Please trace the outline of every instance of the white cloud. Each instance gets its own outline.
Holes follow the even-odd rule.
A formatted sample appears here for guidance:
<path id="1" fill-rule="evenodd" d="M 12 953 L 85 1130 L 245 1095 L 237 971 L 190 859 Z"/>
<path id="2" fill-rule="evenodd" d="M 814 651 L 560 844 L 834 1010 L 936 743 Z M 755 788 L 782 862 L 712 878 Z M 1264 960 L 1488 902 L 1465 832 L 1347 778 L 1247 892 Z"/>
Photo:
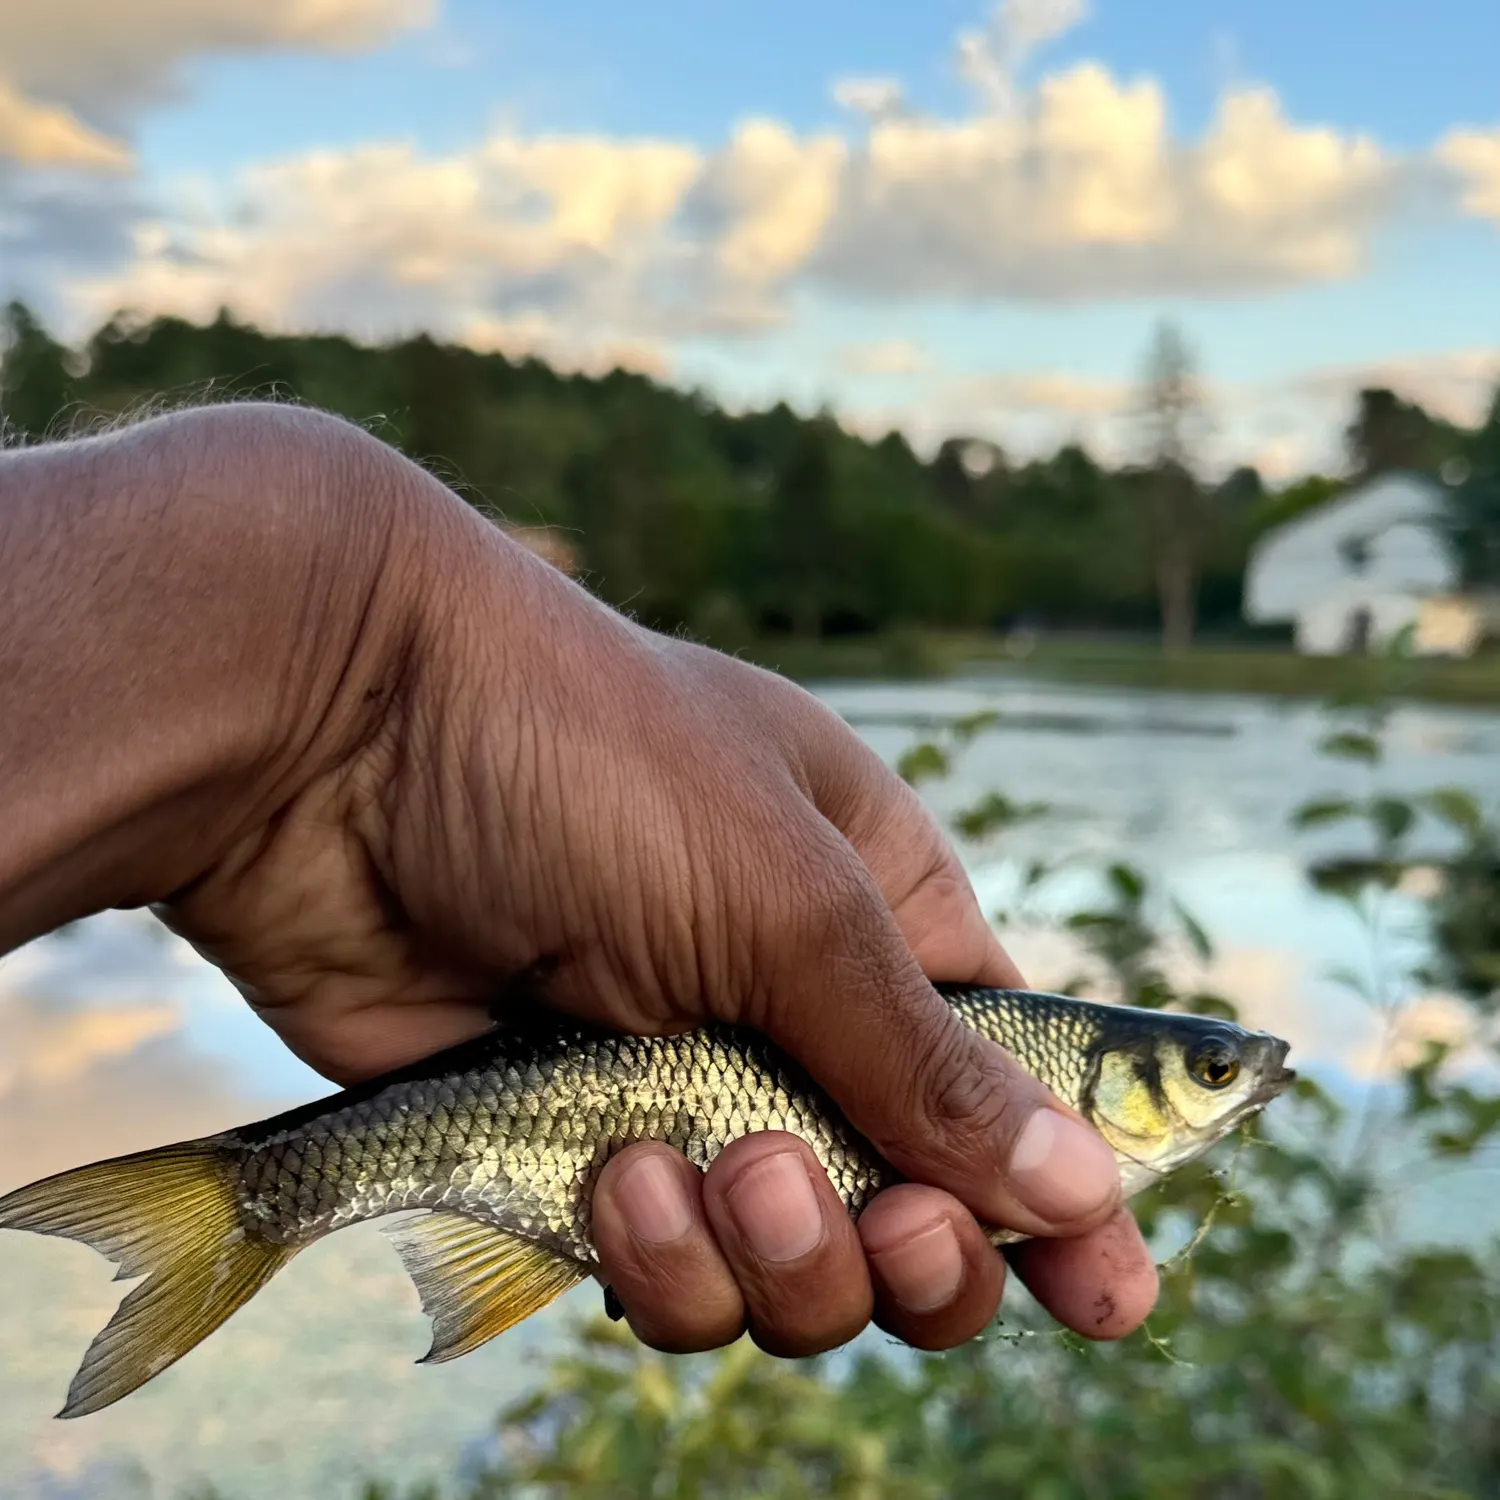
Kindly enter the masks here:
<path id="1" fill-rule="evenodd" d="M 835 360 L 845 373 L 858 376 L 886 377 L 918 374 L 929 368 L 932 360 L 928 352 L 913 341 L 902 339 L 887 339 L 848 345 L 839 350 Z"/>
<path id="2" fill-rule="evenodd" d="M 714 240 L 716 257 L 729 281 L 756 285 L 783 278 L 803 264 L 821 242 L 835 207 L 840 175 L 848 155 L 844 142 L 828 134 L 801 140 L 779 122 L 757 119 L 741 125 L 725 148 L 708 163 L 696 197 Z"/>
<path id="3" fill-rule="evenodd" d="M 398 143 L 319 152 L 259 167 L 241 175 L 228 210 L 188 228 L 169 215 L 138 229 L 134 259 L 123 273 L 77 282 L 74 290 L 80 316 L 94 319 L 121 305 L 203 318 L 223 304 L 269 328 L 332 326 L 371 336 L 422 328 L 495 346 L 510 332 L 528 353 L 638 340 L 682 311 L 672 286 L 657 281 L 674 257 L 671 222 L 699 168 L 692 149 L 670 142 L 617 142 L 591 137 L 522 138 L 499 134 L 466 151 L 434 159 Z"/>
<path id="4" fill-rule="evenodd" d="M 88 127 L 65 107 L 29 101 L 0 76 L 0 160 L 10 160 L 24 167 L 81 167 L 117 171 L 129 166 L 130 154 L 125 144 Z"/>
<path id="5" fill-rule="evenodd" d="M 343 52 L 364 48 L 432 18 L 439 0 L 103 0 L 3 0 L 0 42 L 0 296 L 21 295 L 55 317 L 64 312 L 70 277 L 127 261 L 132 231 L 143 222 L 145 189 L 115 182 L 133 165 L 131 138 L 143 110 L 184 93 L 189 63 L 206 55 L 271 49 Z"/>
<path id="6" fill-rule="evenodd" d="M 893 429 L 902 431 L 918 452 L 931 453 L 944 440 L 958 432 L 997 443 L 1011 458 L 1024 459 L 1053 452 L 1063 442 L 1080 441 L 1103 460 L 1118 462 L 1131 456 L 1130 418 L 1135 397 L 1130 381 L 1077 375 L 1063 371 L 1044 370 L 938 375 L 917 387 L 906 400 L 878 406 L 864 405 L 850 409 L 847 420 L 850 428 L 874 439 Z"/>
<path id="7" fill-rule="evenodd" d="M 1302 435 L 1283 433 L 1266 440 L 1247 452 L 1246 459 L 1262 476 L 1268 484 L 1281 485 L 1328 466 L 1320 463 L 1323 434 Z"/>
<path id="8" fill-rule="evenodd" d="M 949 388 L 945 396 L 972 404 L 984 402 L 1007 410 L 1054 413 L 1064 416 L 1110 416 L 1125 413 L 1133 399 L 1133 387 L 1126 381 L 1087 378 L 1051 371 L 1008 373 L 973 376 Z"/>
<path id="9" fill-rule="evenodd" d="M 619 363 L 665 375 L 683 338 L 756 334 L 786 321 L 809 299 L 1092 301 L 1185 293 L 1221 296 L 1348 278 L 1361 270 L 1373 232 L 1404 206 L 1406 189 L 1439 156 L 1472 212 L 1489 212 L 1500 192 L 1500 137 L 1455 131 L 1428 157 L 1401 157 L 1358 135 L 1292 121 L 1268 87 L 1228 86 L 1201 137 L 1174 132 L 1167 97 L 1151 77 L 1120 78 L 1095 61 L 1036 75 L 1037 50 L 1087 19 L 1082 0 L 1008 0 L 958 46 L 958 65 L 974 89 L 974 109 L 954 119 L 918 115 L 895 78 L 845 78 L 834 96 L 859 118 L 846 131 L 801 134 L 777 119 L 747 119 L 715 150 L 675 140 L 497 132 L 462 149 L 431 155 L 406 142 L 373 142 L 268 161 L 212 186 L 161 185 L 150 217 L 135 198 L 59 193 L 58 170 L 124 160 L 104 126 L 177 87 L 184 59 L 227 47 L 355 48 L 432 18 L 437 0 L 156 0 L 110 9 L 93 0 L 61 0 L 44 15 L 30 11 L 0 67 L 0 149 L 53 163 L 51 175 L 23 171 L 0 240 L 12 284 L 50 278 L 72 301 L 71 333 L 120 307 L 208 318 L 222 305 L 270 328 L 336 327 L 366 337 L 426 330 L 588 371 Z M 942 378 L 914 393 L 903 426 L 1023 424 L 1031 442 L 1073 435 L 1120 447 L 1122 389 L 1053 372 Z M 898 338 L 839 352 L 842 372 L 918 375 L 922 364 Z M 1257 417 L 1251 450 L 1279 468 L 1303 440 L 1280 419 Z M 81 33 L 99 39 L 88 48 L 64 45 Z M 103 83 L 101 57 L 120 59 Z M 1433 374 L 1456 391 L 1464 376 Z M 87 238 L 88 257 L 63 253 Z"/>
<path id="10" fill-rule="evenodd" d="M 1319 367 L 1262 381 L 1203 380 L 1203 394 L 1212 423 L 1196 455 L 1205 478 L 1221 477 L 1240 463 L 1253 463 L 1270 483 L 1280 483 L 1311 472 L 1342 473 L 1346 464 L 1341 438 L 1360 388 L 1385 385 L 1444 419 L 1469 427 L 1481 421 L 1500 386 L 1500 345 L 1419 353 L 1378 361 Z M 1128 462 L 1140 457 L 1139 394 L 1134 382 L 1045 369 L 960 375 L 938 373 L 914 386 L 904 399 L 879 406 L 859 405 L 849 412 L 850 427 L 874 437 L 899 428 L 919 451 L 932 451 L 940 441 L 959 431 L 997 442 L 1016 459 L 1048 454 L 1067 441 L 1081 441 L 1104 463 Z"/>
<path id="11" fill-rule="evenodd" d="M 1149 79 L 1123 84 L 1093 63 L 1042 80 L 1020 113 L 946 121 L 880 115 L 856 142 L 831 134 L 800 136 L 776 120 L 748 120 L 713 154 L 670 140 L 498 134 L 464 151 L 428 157 L 407 144 L 371 144 L 274 161 L 242 174 L 227 202 L 181 205 L 138 231 L 134 259 L 123 272 L 74 286 L 83 317 L 124 305 L 205 317 L 223 303 L 271 328 L 334 324 L 366 335 L 425 326 L 454 337 L 476 329 L 494 341 L 508 327 L 546 328 L 545 348 L 637 344 L 701 333 L 755 332 L 785 317 L 798 287 L 844 296 L 1078 299 L 1189 290 L 1223 292 L 1347 275 L 1359 266 L 1366 234 L 1389 204 L 1396 170 L 1371 143 L 1290 125 L 1266 90 L 1228 95 L 1205 141 L 1190 146 L 1171 139 L 1162 92 Z"/>
<path id="12" fill-rule="evenodd" d="M 638 373 L 664 383 L 671 377 L 674 367 L 672 352 L 663 342 L 654 339 L 622 337 L 611 342 L 575 325 L 563 325 L 545 316 L 533 314 L 510 319 L 479 317 L 456 330 L 460 342 L 482 352 L 499 352 L 512 359 L 538 358 L 561 372 L 601 376 L 617 369 Z"/>
<path id="13" fill-rule="evenodd" d="M 1500 126 L 1490 131 L 1460 130 L 1450 132 L 1440 142 L 1435 153 L 1439 162 L 1458 177 L 1462 185 L 1462 206 L 1470 215 L 1491 219 L 1500 228 Z"/>
<path id="14" fill-rule="evenodd" d="M 0 1096 L 24 1086 L 48 1087 L 68 1083 L 105 1061 L 129 1055 L 148 1041 L 174 1033 L 182 1022 L 178 1008 L 165 1004 L 145 1004 L 86 1009 L 60 1007 L 13 997 L 3 1008 L 6 1049 L 0 1060 Z"/>
<path id="15" fill-rule="evenodd" d="M 436 0 L 129 0 L 39 0 L 7 6 L 0 78 L 33 102 L 68 104 L 84 118 L 118 126 L 142 106 L 169 96 L 181 87 L 181 70 L 186 60 L 209 53 L 282 48 L 340 52 L 373 45 L 401 29 L 427 23 L 435 13 Z"/>
<path id="16" fill-rule="evenodd" d="M 887 77 L 849 77 L 836 80 L 831 91 L 834 100 L 843 108 L 872 120 L 877 120 L 899 116 L 907 112 L 904 87 L 899 80 Z"/>
<path id="17" fill-rule="evenodd" d="M 1500 345 L 1428 352 L 1354 364 L 1324 367 L 1304 373 L 1287 383 L 1292 394 L 1332 400 L 1342 408 L 1351 408 L 1357 391 L 1366 387 L 1387 387 L 1435 415 L 1462 425 L 1475 425 L 1482 419 L 1500 382 Z"/>
<path id="18" fill-rule="evenodd" d="M 1020 107 L 955 121 L 898 119 L 877 121 L 850 155 L 840 186 L 838 212 L 806 271 L 826 285 L 893 296 L 1005 297 L 1054 300 L 1195 292 L 1229 293 L 1345 277 L 1360 269 L 1370 233 L 1396 206 L 1402 181 L 1401 166 L 1368 140 L 1292 124 L 1266 88 L 1226 93 L 1206 136 L 1196 144 L 1172 138 L 1161 88 L 1149 78 L 1122 84 L 1098 63 L 1083 63 L 1043 79 Z"/>
<path id="19" fill-rule="evenodd" d="M 1001 0 L 993 8 L 985 28 L 961 33 L 956 44 L 959 71 L 979 96 L 987 112 L 998 114 L 1010 112 L 1017 104 L 1018 76 L 1025 64 L 1038 49 L 1080 25 L 1088 16 L 1087 0 Z"/>

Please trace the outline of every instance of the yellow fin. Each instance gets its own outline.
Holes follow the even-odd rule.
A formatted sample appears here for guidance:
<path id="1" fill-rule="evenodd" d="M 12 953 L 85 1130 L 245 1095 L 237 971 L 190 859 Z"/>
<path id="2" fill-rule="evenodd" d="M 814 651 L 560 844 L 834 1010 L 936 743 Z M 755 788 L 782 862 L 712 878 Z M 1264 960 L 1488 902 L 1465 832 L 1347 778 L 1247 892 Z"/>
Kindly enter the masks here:
<path id="1" fill-rule="evenodd" d="M 433 1345 L 420 1363 L 443 1363 L 467 1354 L 552 1302 L 585 1278 L 587 1269 L 576 1260 L 461 1214 L 434 1212 L 386 1229 L 420 1295 L 423 1310 L 433 1321 Z"/>
<path id="2" fill-rule="evenodd" d="M 68 1238 L 90 1245 L 119 1265 L 117 1280 L 148 1277 L 121 1302 L 113 1318 L 91 1345 L 71 1385 L 61 1417 L 77 1417 L 100 1410 L 138 1388 L 189 1352 L 250 1298 L 292 1257 L 296 1249 L 246 1239 L 232 1188 L 222 1171 L 213 1142 L 192 1142 L 89 1165 L 25 1187 L 0 1200 L 0 1227 Z"/>

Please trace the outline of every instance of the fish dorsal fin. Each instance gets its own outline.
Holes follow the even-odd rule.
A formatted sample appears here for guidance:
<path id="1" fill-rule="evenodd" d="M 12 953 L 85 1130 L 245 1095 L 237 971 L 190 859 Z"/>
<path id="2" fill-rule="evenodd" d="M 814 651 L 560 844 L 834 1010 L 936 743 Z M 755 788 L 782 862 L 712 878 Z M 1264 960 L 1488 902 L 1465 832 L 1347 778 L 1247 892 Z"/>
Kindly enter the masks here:
<path id="1" fill-rule="evenodd" d="M 386 1229 L 418 1291 L 423 1311 L 433 1320 L 433 1346 L 419 1363 L 440 1363 L 466 1355 L 552 1302 L 585 1278 L 587 1269 L 577 1261 L 513 1234 L 458 1213 L 433 1212 Z"/>

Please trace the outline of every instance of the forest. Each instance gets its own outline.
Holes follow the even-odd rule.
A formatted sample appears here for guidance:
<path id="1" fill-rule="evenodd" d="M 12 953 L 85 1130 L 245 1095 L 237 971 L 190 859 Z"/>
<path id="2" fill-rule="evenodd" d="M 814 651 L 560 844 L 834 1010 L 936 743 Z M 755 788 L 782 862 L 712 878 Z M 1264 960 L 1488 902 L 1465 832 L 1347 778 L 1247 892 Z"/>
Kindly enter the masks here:
<path id="1" fill-rule="evenodd" d="M 1197 384 L 1190 350 L 1172 327 L 1160 329 L 1141 376 L 1141 461 L 1111 470 L 1075 444 L 1021 463 L 993 443 L 957 433 L 924 458 L 896 430 L 873 442 L 847 432 L 830 412 L 801 416 L 786 405 L 732 414 L 700 392 L 683 392 L 623 370 L 600 378 L 560 374 L 540 362 L 438 343 L 425 335 L 372 348 L 338 335 L 272 336 L 221 313 L 211 324 L 115 315 L 76 349 L 61 345 L 25 305 L 11 303 L 0 322 L 0 429 L 14 442 L 78 432 L 164 405 L 253 397 L 298 400 L 356 420 L 441 476 L 477 507 L 515 527 L 552 528 L 589 586 L 646 623 L 732 648 L 764 635 L 844 636 L 914 627 L 973 630 L 1026 626 L 1109 632 L 1162 631 L 1169 646 L 1185 647 L 1196 634 L 1236 635 L 1246 551 L 1265 530 L 1379 472 L 1407 468 L 1448 478 L 1454 495 L 1454 540 L 1474 581 L 1500 577 L 1500 394 L 1478 430 L 1455 427 L 1383 388 L 1359 391 L 1348 423 L 1346 472 L 1306 477 L 1273 490 L 1248 466 L 1211 485 L 1199 476 L 1188 434 Z"/>

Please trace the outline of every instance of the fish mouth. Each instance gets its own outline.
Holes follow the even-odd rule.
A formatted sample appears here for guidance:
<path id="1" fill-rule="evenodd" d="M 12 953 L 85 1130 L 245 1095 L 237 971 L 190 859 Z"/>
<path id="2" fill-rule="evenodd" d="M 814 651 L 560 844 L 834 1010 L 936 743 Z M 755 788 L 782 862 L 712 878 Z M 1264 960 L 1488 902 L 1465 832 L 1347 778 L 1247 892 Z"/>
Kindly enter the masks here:
<path id="1" fill-rule="evenodd" d="M 1261 1080 L 1248 1101 L 1261 1108 L 1298 1081 L 1298 1073 L 1284 1064 L 1290 1049 L 1290 1042 L 1266 1033 L 1259 1033 L 1266 1047 L 1266 1063 Z"/>

